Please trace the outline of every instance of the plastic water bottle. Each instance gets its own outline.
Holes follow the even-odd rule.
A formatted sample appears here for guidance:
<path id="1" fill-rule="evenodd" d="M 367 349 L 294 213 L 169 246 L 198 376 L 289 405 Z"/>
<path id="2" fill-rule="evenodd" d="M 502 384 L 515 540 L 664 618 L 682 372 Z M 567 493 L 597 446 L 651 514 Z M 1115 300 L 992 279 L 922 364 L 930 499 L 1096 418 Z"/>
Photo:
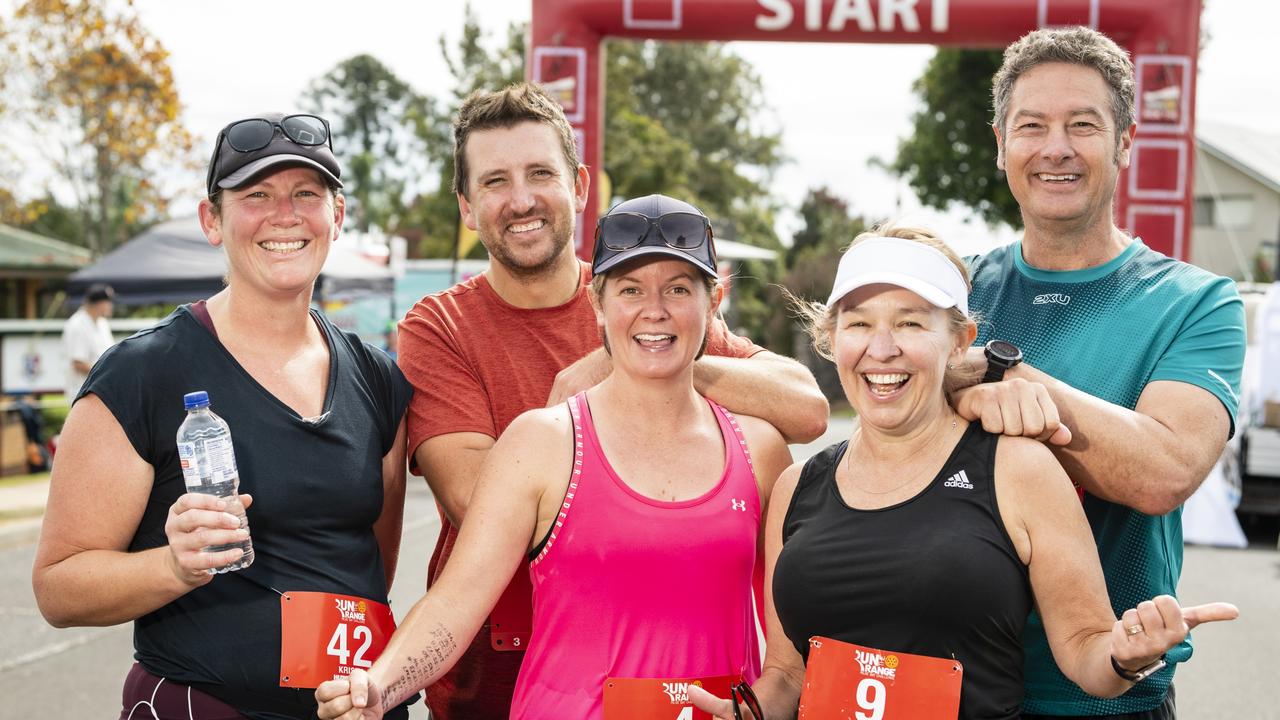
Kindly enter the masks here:
<path id="1" fill-rule="evenodd" d="M 177 446 L 187 492 L 207 494 L 227 499 L 227 512 L 240 517 L 241 529 L 248 529 L 247 517 L 238 495 L 238 470 L 228 424 L 211 411 L 207 391 L 197 391 L 184 395 L 184 404 L 188 415 L 177 431 Z M 244 553 L 241 559 L 228 565 L 210 570 L 211 574 L 238 570 L 249 566 L 254 558 L 251 537 L 237 543 L 204 547 L 206 553 L 242 548 Z"/>

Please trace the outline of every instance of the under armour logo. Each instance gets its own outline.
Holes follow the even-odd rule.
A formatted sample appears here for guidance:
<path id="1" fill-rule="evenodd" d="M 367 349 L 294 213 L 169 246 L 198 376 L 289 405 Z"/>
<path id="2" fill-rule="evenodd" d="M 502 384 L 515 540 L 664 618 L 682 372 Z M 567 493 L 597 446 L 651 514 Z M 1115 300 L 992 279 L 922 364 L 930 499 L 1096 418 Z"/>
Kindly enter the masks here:
<path id="1" fill-rule="evenodd" d="M 731 499 L 731 509 L 745 512 L 746 508 L 746 500 Z"/>

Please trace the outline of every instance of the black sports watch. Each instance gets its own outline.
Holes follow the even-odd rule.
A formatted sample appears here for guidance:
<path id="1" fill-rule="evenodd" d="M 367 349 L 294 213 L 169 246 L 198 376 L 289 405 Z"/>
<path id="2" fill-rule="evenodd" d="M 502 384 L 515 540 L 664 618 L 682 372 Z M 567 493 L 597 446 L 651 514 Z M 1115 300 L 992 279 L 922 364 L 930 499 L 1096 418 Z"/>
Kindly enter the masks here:
<path id="1" fill-rule="evenodd" d="M 1166 654 L 1162 654 L 1157 660 L 1146 666 L 1135 671 L 1128 670 L 1119 665 L 1114 656 L 1111 657 L 1111 663 L 1114 671 L 1122 678 L 1130 682 L 1137 683 L 1144 680 L 1167 666 Z"/>
<path id="2" fill-rule="evenodd" d="M 1023 354 L 1017 346 L 1009 342 L 1001 340 L 992 340 L 985 344 L 984 352 L 987 362 L 987 368 L 981 382 L 985 383 L 1001 381 L 1007 370 L 1022 362 Z"/>

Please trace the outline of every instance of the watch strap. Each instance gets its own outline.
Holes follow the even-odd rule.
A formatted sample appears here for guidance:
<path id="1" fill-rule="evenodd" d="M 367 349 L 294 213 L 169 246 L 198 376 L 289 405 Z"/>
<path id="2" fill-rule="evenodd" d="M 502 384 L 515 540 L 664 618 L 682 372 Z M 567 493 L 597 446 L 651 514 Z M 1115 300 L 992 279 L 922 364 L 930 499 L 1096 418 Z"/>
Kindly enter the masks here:
<path id="1" fill-rule="evenodd" d="M 1166 655 L 1162 654 L 1157 660 L 1146 666 L 1135 671 L 1128 670 L 1119 665 L 1113 654 L 1111 657 L 1111 664 L 1113 669 L 1121 678 L 1134 683 L 1140 682 L 1167 666 Z"/>
<path id="2" fill-rule="evenodd" d="M 1001 381 L 1007 369 L 1004 365 L 999 364 L 988 359 L 986 370 L 980 383 L 989 383 Z"/>

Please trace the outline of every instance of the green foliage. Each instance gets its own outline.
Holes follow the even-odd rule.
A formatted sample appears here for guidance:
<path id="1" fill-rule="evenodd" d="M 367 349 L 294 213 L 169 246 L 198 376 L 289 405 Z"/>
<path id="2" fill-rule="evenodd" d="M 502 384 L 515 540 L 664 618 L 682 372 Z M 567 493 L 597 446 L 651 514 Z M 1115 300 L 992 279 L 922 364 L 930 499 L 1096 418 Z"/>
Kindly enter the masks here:
<path id="1" fill-rule="evenodd" d="M 753 125 L 764 102 L 761 81 L 749 63 L 716 43 L 677 43 L 611 40 L 606 52 L 605 164 L 617 199 L 661 192 L 691 200 L 731 232 L 721 233 L 739 241 L 771 248 L 782 248 L 773 230 L 773 217 L 777 207 L 767 187 L 773 173 L 783 162 L 780 133 L 764 131 Z"/>
<path id="2" fill-rule="evenodd" d="M 811 189 L 800 206 L 800 218 L 804 223 L 792 238 L 787 255 L 787 271 L 781 282 L 792 294 L 804 300 L 826 302 L 832 286 L 836 281 L 836 269 L 840 262 L 841 252 L 868 226 L 864 219 L 850 214 L 847 203 L 823 187 Z M 808 336 L 791 322 L 790 313 L 774 313 L 768 333 L 783 351 L 809 366 L 828 400 L 845 400 L 835 366 L 813 352 Z M 784 307 L 781 292 L 777 296 L 777 307 Z"/>
<path id="3" fill-rule="evenodd" d="M 403 199 L 409 178 L 427 172 L 425 149 L 415 131 L 417 118 L 431 115 L 433 103 L 418 94 L 376 58 L 363 53 L 344 61 L 324 76 L 313 82 L 303 98 L 310 110 L 330 120 L 333 127 L 333 148 L 344 169 L 344 193 L 354 201 L 353 213 L 358 229 L 367 233 L 371 226 L 386 228 L 397 225 L 405 210 Z"/>
<path id="4" fill-rule="evenodd" d="M 454 168 L 453 155 L 452 119 L 464 99 L 475 90 L 501 88 L 523 79 L 526 25 L 512 22 L 507 28 L 505 42 L 495 46 L 484 33 L 468 2 L 461 34 L 453 46 L 442 35 L 439 46 L 441 54 L 455 81 L 451 96 L 446 100 L 426 105 L 414 118 L 414 133 L 425 148 L 436 179 L 435 186 L 414 198 L 404 212 L 403 221 L 394 227 L 394 233 L 406 238 L 412 257 L 449 257 L 453 255 L 460 224 L 457 202 L 452 186 Z M 469 257 L 484 258 L 484 249 L 478 242 L 471 250 Z"/>
<path id="5" fill-rule="evenodd" d="M 149 181 L 160 166 L 198 168 L 191 137 L 181 120 L 181 106 L 165 48 L 144 29 L 131 5 L 120 6 L 101 0 L 28 0 L 16 8 L 12 21 L 3 27 L 6 52 L 0 60 L 5 78 L 4 110 L 25 120 L 43 142 L 38 145 L 48 163 L 74 192 L 85 243 L 96 255 L 106 251 L 143 225 L 165 216 L 170 198 Z M 23 142 L 29 139 L 5 133 L 0 142 Z M 15 198 L 5 204 L 10 212 L 25 201 Z"/>
<path id="6" fill-rule="evenodd" d="M 944 210 L 955 204 L 969 206 L 990 224 L 1004 222 L 1016 227 L 1021 227 L 1020 210 L 996 164 L 996 144 L 990 125 L 990 80 L 1001 64 L 1000 51 L 940 48 L 913 86 L 924 106 L 913 116 L 911 133 L 899 144 L 897 156 L 889 168 L 906 179 L 924 205 Z"/>

